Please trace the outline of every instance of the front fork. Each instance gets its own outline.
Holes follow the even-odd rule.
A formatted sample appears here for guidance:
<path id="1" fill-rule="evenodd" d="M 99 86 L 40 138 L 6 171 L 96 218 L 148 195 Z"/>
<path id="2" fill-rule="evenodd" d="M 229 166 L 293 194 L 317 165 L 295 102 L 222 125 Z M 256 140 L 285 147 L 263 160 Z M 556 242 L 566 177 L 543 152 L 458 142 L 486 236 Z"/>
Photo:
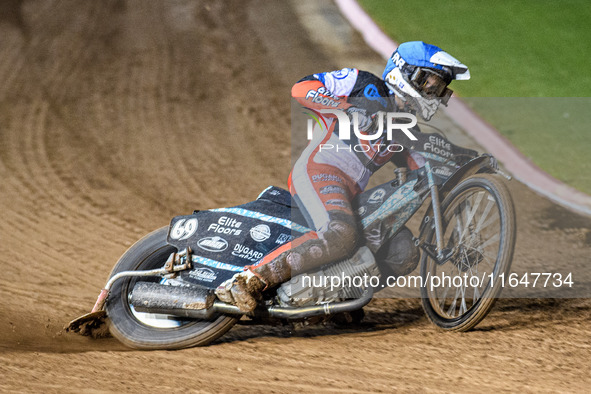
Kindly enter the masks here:
<path id="1" fill-rule="evenodd" d="M 441 210 L 441 206 L 439 198 L 439 193 L 438 188 L 434 181 L 430 163 L 427 161 L 425 165 L 428 181 L 428 185 L 430 190 L 432 202 L 433 212 L 433 217 L 435 229 L 437 258 L 442 260 L 443 256 L 443 240 L 442 227 Z"/>
<path id="2" fill-rule="evenodd" d="M 438 187 L 433 178 L 433 175 L 430 164 L 427 160 L 425 167 L 427 175 L 428 185 L 430 191 L 433 211 L 433 218 L 435 230 L 436 242 L 435 248 L 431 245 L 424 243 L 420 240 L 418 241 L 418 245 L 439 264 L 443 264 L 453 256 L 455 249 L 444 248 L 443 237 L 441 205 Z"/>

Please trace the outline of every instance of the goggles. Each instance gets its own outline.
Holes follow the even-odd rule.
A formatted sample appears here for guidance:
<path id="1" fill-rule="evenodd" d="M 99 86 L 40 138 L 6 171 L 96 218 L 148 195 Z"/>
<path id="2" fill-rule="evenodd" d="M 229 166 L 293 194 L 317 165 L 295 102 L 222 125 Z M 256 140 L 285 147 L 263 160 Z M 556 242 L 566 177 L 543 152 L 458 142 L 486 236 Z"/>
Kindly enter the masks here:
<path id="1" fill-rule="evenodd" d="M 413 86 L 427 98 L 440 98 L 442 104 L 447 105 L 448 102 L 453 92 L 451 89 L 447 88 L 448 82 L 438 73 L 432 70 L 423 68 L 417 67 L 412 74 L 410 79 Z"/>

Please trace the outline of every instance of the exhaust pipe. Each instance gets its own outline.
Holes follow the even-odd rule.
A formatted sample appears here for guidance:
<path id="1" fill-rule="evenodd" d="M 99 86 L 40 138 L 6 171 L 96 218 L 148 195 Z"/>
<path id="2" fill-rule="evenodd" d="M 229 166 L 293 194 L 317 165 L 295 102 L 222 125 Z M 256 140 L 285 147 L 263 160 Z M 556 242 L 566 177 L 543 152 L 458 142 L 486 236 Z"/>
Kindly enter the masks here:
<path id="1" fill-rule="evenodd" d="M 131 295 L 131 304 L 136 311 L 143 312 L 168 314 L 181 317 L 204 319 L 211 319 L 216 313 L 238 315 L 245 315 L 237 306 L 216 300 L 212 290 L 193 287 L 187 287 L 163 285 L 157 283 L 139 282 L 135 286 Z M 253 315 L 288 319 L 300 319 L 314 316 L 335 314 L 354 311 L 360 309 L 369 303 L 373 296 L 373 289 L 369 288 L 364 291 L 362 297 L 341 302 L 295 308 L 275 306 L 261 306 L 254 311 Z"/>
<path id="2" fill-rule="evenodd" d="M 314 305 L 305 307 L 293 308 L 273 306 L 267 308 L 269 316 L 273 317 L 289 319 L 298 319 L 315 316 L 324 315 L 332 315 L 347 312 L 351 312 L 360 309 L 369 303 L 373 296 L 373 289 L 368 287 L 360 298 L 348 300 L 336 303 L 329 303 L 318 305 Z"/>
<path id="3" fill-rule="evenodd" d="M 195 287 L 173 286 L 150 282 L 140 282 L 135 285 L 130 297 L 130 303 L 136 311 L 143 312 L 168 314 L 176 316 L 192 318 L 207 319 L 211 318 L 215 311 L 212 307 L 216 296 L 210 290 Z"/>

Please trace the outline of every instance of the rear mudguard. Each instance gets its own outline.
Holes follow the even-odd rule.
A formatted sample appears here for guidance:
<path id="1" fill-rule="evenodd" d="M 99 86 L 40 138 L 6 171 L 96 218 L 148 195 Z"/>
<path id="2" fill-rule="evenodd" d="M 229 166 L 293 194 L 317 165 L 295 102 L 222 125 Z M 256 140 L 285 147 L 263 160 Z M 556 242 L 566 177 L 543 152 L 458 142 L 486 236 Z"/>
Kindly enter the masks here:
<path id="1" fill-rule="evenodd" d="M 443 184 L 439 189 L 439 193 L 440 201 L 443 201 L 449 192 L 457 185 L 465 179 L 477 173 L 495 173 L 497 169 L 496 161 L 493 156 L 487 155 L 482 155 L 473 159 L 460 168 L 449 178 Z M 430 227 L 426 226 L 431 222 L 430 218 L 432 217 L 433 213 L 432 205 L 430 205 L 424 216 L 419 229 L 419 238 L 423 239 L 425 231 Z"/>

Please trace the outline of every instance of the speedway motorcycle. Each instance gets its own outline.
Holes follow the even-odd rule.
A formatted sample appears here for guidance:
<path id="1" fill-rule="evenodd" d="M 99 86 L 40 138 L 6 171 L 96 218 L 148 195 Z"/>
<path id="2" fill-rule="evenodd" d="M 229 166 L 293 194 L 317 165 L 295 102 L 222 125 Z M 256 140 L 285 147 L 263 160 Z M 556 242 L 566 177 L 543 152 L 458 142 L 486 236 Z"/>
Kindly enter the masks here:
<path id="1" fill-rule="evenodd" d="M 383 281 L 378 285 L 343 281 L 340 285 L 321 279 L 329 277 L 358 277 L 397 278 L 411 273 L 419 263 L 420 291 L 424 311 L 432 323 L 446 331 L 466 331 L 477 325 L 491 309 L 502 288 L 493 285 L 499 276 L 509 274 L 515 243 L 516 227 L 513 203 L 500 171 L 494 158 L 454 145 L 439 133 L 419 133 L 409 148 L 422 154 L 426 161 L 423 167 L 410 171 L 397 170 L 393 180 L 361 193 L 354 202 L 363 236 L 359 250 L 350 258 L 296 276 L 278 287 L 266 290 L 256 310 L 245 316 L 256 321 L 300 321 L 310 319 L 347 317 L 347 322 L 362 319 L 362 309 L 383 286 Z M 66 329 L 89 336 L 104 326 L 105 320 L 112 335 L 128 346 L 140 349 L 175 349 L 208 344 L 223 335 L 245 315 L 236 306 L 225 303 L 216 298 L 214 291 L 220 284 L 278 247 L 310 230 L 288 192 L 276 187 L 269 187 L 255 200 L 235 207 L 204 210 L 173 218 L 169 226 L 154 231 L 135 243 L 117 262 L 91 313 L 72 321 Z M 426 209 L 417 236 L 413 237 L 405 224 L 424 204 Z M 432 279 L 445 277 L 465 279 L 440 281 L 434 287 Z"/>

